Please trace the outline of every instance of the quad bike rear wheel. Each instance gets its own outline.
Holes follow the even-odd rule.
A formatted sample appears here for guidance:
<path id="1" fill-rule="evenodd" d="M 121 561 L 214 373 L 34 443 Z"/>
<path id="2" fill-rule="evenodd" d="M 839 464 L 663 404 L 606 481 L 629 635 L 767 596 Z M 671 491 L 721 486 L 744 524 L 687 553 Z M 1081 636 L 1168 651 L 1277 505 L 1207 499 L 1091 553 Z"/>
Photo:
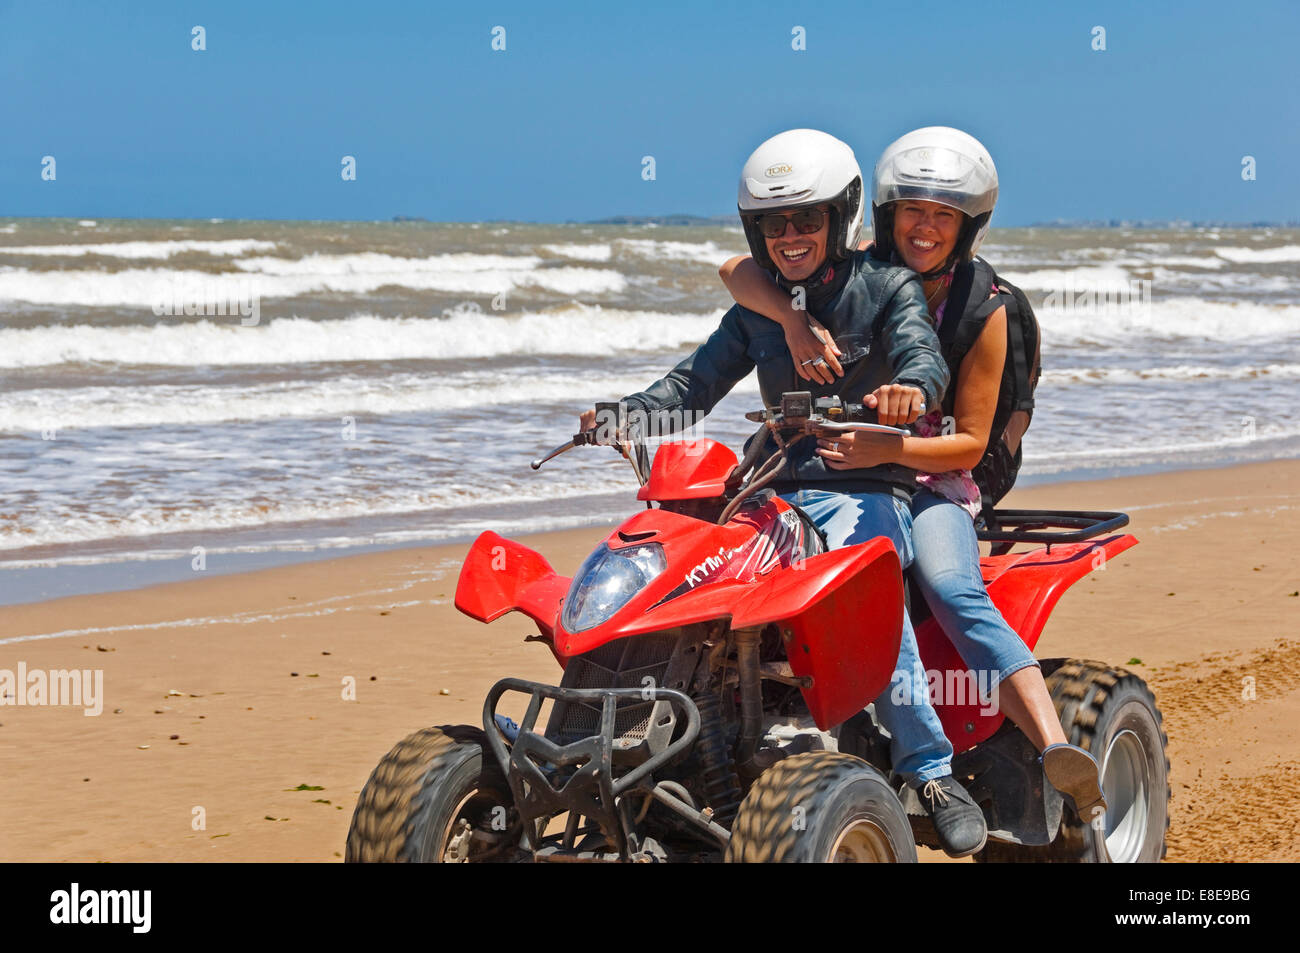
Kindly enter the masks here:
<path id="1" fill-rule="evenodd" d="M 361 792 L 348 833 L 345 862 L 497 862 L 513 860 L 521 829 L 506 780 L 490 755 L 485 759 L 486 738 L 481 730 L 466 726 L 444 726 L 417 731 L 396 744 L 375 768 Z"/>
<path id="2" fill-rule="evenodd" d="M 1068 741 L 1091 752 L 1102 768 L 1102 784 L 1108 805 L 1104 819 L 1094 827 L 1081 820 L 1068 803 L 1064 807 L 1060 830 L 1051 845 L 1025 846 L 990 841 L 975 860 L 983 862 L 1154 863 L 1164 859 L 1169 818 L 1169 763 L 1166 753 L 1167 740 L 1154 696 L 1141 678 L 1128 670 L 1093 661 L 1066 660 L 1045 679 Z"/>
<path id="3" fill-rule="evenodd" d="M 808 752 L 780 761 L 757 778 L 738 810 L 725 858 L 727 862 L 768 863 L 807 863 L 916 862 L 917 856 L 910 826 L 900 801 L 882 774 L 864 761 L 850 755 L 831 752 Z"/>

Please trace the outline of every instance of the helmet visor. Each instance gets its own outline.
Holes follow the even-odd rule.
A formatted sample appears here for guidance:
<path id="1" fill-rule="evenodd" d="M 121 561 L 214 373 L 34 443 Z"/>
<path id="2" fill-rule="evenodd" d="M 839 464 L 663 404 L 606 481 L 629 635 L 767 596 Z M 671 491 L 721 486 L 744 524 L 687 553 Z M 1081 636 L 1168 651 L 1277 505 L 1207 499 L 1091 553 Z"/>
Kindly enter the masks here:
<path id="1" fill-rule="evenodd" d="M 874 202 L 879 206 L 904 199 L 930 201 L 953 208 L 972 217 L 992 210 L 997 194 L 996 182 L 990 170 L 957 151 L 940 147 L 923 146 L 905 150 L 887 159 L 876 175 Z"/>

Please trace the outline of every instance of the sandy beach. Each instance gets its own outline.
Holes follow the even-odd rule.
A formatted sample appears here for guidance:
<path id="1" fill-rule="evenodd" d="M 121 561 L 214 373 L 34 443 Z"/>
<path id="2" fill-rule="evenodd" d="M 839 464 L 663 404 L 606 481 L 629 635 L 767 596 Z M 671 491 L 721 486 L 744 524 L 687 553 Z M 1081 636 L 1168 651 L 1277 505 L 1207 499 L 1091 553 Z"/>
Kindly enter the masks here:
<path id="1" fill-rule="evenodd" d="M 495 679 L 507 675 L 553 680 L 559 672 L 545 648 L 522 641 L 534 628 L 517 614 L 485 627 L 459 614 L 451 604 L 458 567 L 467 545 L 390 551 L 151 587 L 0 608 L 0 669 L 103 669 L 103 712 L 94 718 L 73 707 L 0 706 L 0 861 L 330 861 L 340 859 L 356 796 L 374 764 L 401 736 L 426 725 L 479 722 L 483 695 Z M 1168 732 L 1173 800 L 1168 852 L 1170 862 L 1300 860 L 1293 806 L 1300 791 L 1300 753 L 1295 726 L 1300 718 L 1300 591 L 1299 461 L 1287 461 L 1032 487 L 1014 492 L 1004 506 L 1126 510 L 1141 544 L 1075 586 L 1062 600 L 1037 647 L 1039 657 L 1076 656 L 1127 664 L 1152 684 Z M 527 538 L 560 571 L 570 573 L 604 531 L 590 527 Z M 348 678 L 355 679 L 355 700 L 344 700 Z"/>

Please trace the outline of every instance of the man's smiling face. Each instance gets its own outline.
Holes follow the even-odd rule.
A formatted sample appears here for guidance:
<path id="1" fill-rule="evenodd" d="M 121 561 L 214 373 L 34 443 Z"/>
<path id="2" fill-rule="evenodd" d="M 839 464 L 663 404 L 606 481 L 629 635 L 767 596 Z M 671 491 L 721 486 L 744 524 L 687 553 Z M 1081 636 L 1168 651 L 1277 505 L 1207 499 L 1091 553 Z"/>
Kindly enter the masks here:
<path id="1" fill-rule="evenodd" d="M 764 238 L 768 254 L 786 280 L 794 282 L 805 280 L 815 274 L 825 262 L 829 228 L 829 214 L 823 214 L 823 222 L 818 230 L 809 234 L 800 234 L 792 222 L 787 218 L 784 232 L 776 238 Z M 828 213 L 828 208 L 821 207 L 823 213 Z"/>

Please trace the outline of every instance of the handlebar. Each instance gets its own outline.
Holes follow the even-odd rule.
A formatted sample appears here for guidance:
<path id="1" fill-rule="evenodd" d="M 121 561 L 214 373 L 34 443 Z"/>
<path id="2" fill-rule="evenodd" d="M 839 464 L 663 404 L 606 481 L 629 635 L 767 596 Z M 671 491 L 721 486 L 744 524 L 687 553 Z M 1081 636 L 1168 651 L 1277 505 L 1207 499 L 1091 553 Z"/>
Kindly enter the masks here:
<path id="1" fill-rule="evenodd" d="M 530 468 L 537 471 L 544 463 L 575 447 L 587 445 L 610 446 L 616 449 L 631 465 L 640 485 L 645 485 L 649 477 L 650 462 L 641 428 L 628 418 L 623 402 L 598 402 L 596 406 L 597 424 L 595 428 L 576 434 L 567 442 L 560 445 L 542 457 L 531 461 Z"/>
<path id="2" fill-rule="evenodd" d="M 859 403 L 846 402 L 838 396 L 814 398 L 809 391 L 783 393 L 780 406 L 747 413 L 745 418 L 762 424 L 758 432 L 769 431 L 778 448 L 755 472 L 748 485 L 742 485 L 744 478 L 754 467 L 766 444 L 764 440 L 752 439 L 749 451 L 729 482 L 739 492 L 723 514 L 729 513 L 748 496 L 775 478 L 784 462 L 790 445 L 820 431 L 842 433 L 855 431 L 906 436 L 912 434 L 909 429 L 875 423 L 876 412 Z M 622 402 L 596 403 L 597 427 L 575 435 L 543 456 L 530 462 L 531 469 L 538 470 L 548 461 L 576 447 L 590 445 L 614 447 L 632 466 L 641 486 L 649 479 L 649 459 L 641 430 L 629 418 Z"/>
<path id="3" fill-rule="evenodd" d="M 911 436 L 911 429 L 878 424 L 876 411 L 860 403 L 848 402 L 837 396 L 813 398 L 810 391 L 783 393 L 780 406 L 747 413 L 746 418 L 752 421 L 765 424 L 769 429 L 810 434 L 820 430 L 839 432 L 856 431 Z"/>

